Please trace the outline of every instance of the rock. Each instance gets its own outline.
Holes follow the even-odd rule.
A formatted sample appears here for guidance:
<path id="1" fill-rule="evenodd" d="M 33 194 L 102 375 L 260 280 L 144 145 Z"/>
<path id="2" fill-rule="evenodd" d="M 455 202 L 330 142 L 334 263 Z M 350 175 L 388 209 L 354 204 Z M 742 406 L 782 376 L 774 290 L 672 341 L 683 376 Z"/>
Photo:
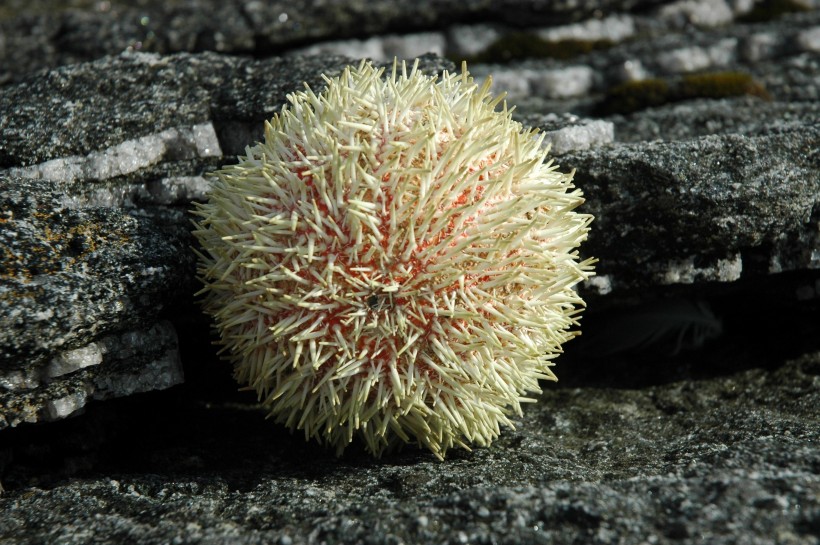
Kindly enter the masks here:
<path id="1" fill-rule="evenodd" d="M 221 157 L 241 153 L 245 146 L 261 139 L 264 122 L 285 103 L 287 94 L 308 84 L 318 90 L 324 85 L 320 74 L 335 75 L 353 60 L 332 56 L 257 60 L 206 53 L 193 55 L 185 53 L 165 57 L 154 54 L 127 53 L 93 62 L 61 68 L 0 90 L 0 111 L 15 113 L 4 118 L 0 130 L 5 145 L 0 149 L 0 168 L 28 167 L 11 173 L 42 178 L 51 168 L 59 179 L 106 181 L 119 176 L 131 175 L 125 181 L 153 179 L 173 173 L 198 173 L 213 169 Z M 429 58 L 420 67 L 434 72 L 453 65 Z M 51 105 L 44 112 L 42 104 Z"/>
<path id="2" fill-rule="evenodd" d="M 8 389 L 0 394 L 0 427 L 65 417 L 83 408 L 87 399 L 100 399 L 171 386 L 183 380 L 173 326 L 159 320 L 173 309 L 189 308 L 195 290 L 195 258 L 187 208 L 193 199 L 202 199 L 209 185 L 202 175 L 224 159 L 222 148 L 239 149 L 259 138 L 264 120 L 279 108 L 291 86 L 266 81 L 289 66 L 312 73 L 304 78 L 319 87 L 320 74 L 339 72 L 349 61 L 335 57 L 307 60 L 252 61 L 209 54 L 166 57 L 148 54 L 127 54 L 63 68 L 0 91 L 0 111 L 15 112 L 3 120 L 0 180 L 0 241 L 4 250 L 0 281 L 0 296 L 7 303 L 0 308 L 0 383 Z M 102 371 L 77 372 L 57 381 L 49 367 L 80 354 L 99 354 L 113 336 L 137 329 L 131 356 L 111 353 L 96 364 Z M 134 93 L 109 94 L 111 88 L 134 88 Z M 439 61 L 429 59 L 421 64 L 429 69 L 439 69 Z M 141 373 L 145 376 L 135 385 L 133 377 Z"/>
<path id="3" fill-rule="evenodd" d="M 614 124 L 610 121 L 587 119 L 582 119 L 571 114 L 558 115 L 551 113 L 543 115 L 536 114 L 522 117 L 521 122 L 526 126 L 537 127 L 543 131 L 545 135 L 544 144 L 550 145 L 550 155 L 559 156 L 571 152 L 601 147 L 614 141 Z"/>
<path id="4" fill-rule="evenodd" d="M 568 154 L 560 158 L 560 165 L 577 169 L 576 182 L 589 196 L 585 207 L 596 216 L 596 226 L 584 251 L 599 257 L 599 283 L 604 276 L 611 290 L 645 288 L 657 285 L 716 281 L 733 282 L 745 275 L 780 273 L 787 270 L 820 269 L 820 162 L 813 151 L 820 140 L 820 130 L 815 126 L 754 137 L 735 135 L 714 135 L 686 141 L 626 144 Z"/>
<path id="5" fill-rule="evenodd" d="M 617 141 L 634 143 L 660 140 L 668 142 L 688 140 L 711 135 L 743 135 L 748 137 L 763 136 L 785 131 L 799 132 L 803 127 L 814 125 L 810 120 L 820 117 L 820 104 L 813 101 L 776 101 L 768 102 L 748 96 L 716 100 L 698 99 L 643 111 L 638 115 L 614 115 L 609 118 L 614 126 Z"/>
<path id="6" fill-rule="evenodd" d="M 555 42 L 572 39 L 589 41 L 604 40 L 614 43 L 621 42 L 635 36 L 635 18 L 624 14 L 618 14 L 599 19 L 591 18 L 579 23 L 557 26 L 549 26 L 537 34 L 545 40 Z"/>
<path id="7" fill-rule="evenodd" d="M 367 58 L 377 61 L 389 61 L 395 58 L 404 59 L 412 59 L 428 53 L 432 53 L 440 56 L 445 54 L 446 45 L 444 34 L 439 32 L 421 32 L 412 34 L 399 35 L 393 34 L 370 38 L 324 42 L 317 44 L 293 49 L 288 51 L 287 56 L 320 55 L 341 55 L 353 58 Z"/>
<path id="8" fill-rule="evenodd" d="M 145 543 L 484 543 L 820 543 L 820 437 L 820 180 L 817 33 L 820 11 L 816 0 L 783 4 L 789 13 L 764 12 L 772 3 L 677 1 L 355 2 L 140 2 L 138 7 L 106 2 L 33 3 L 13 0 L 0 9 L 0 378 L 0 510 L 0 540 L 23 544 L 129 540 Z M 207 174 L 261 138 L 263 123 L 306 81 L 315 91 L 353 59 L 332 55 L 346 48 L 349 54 L 391 57 L 434 49 L 454 57 L 423 56 L 420 63 L 429 72 L 457 69 L 460 59 L 501 51 L 500 59 L 469 64 L 478 79 L 492 75 L 498 91 L 508 90 L 516 119 L 543 130 L 559 169 L 572 170 L 596 219 L 582 253 L 598 257 L 597 275 L 581 288 L 587 303 L 580 335 L 557 361 L 558 378 L 490 448 L 451 452 L 443 463 L 412 446 L 374 461 L 354 446 L 341 458 L 270 423 L 217 356 L 207 322 L 193 303 L 197 284 L 188 208 L 208 192 Z M 311 58 L 292 53 L 301 47 L 323 52 Z"/>
<path id="9" fill-rule="evenodd" d="M 10 456 L 15 460 L 5 478 L 10 491 L 0 498 L 0 535 L 23 545 L 52 541 L 69 544 L 104 540 L 128 534 L 143 543 L 397 543 L 534 543 L 620 542 L 695 543 L 705 538 L 717 544 L 770 542 L 773 536 L 786 543 L 817 543 L 820 484 L 818 475 L 820 427 L 820 351 L 779 364 L 775 369 L 754 368 L 727 376 L 710 376 L 634 389 L 618 388 L 617 379 L 609 387 L 551 388 L 492 447 L 454 454 L 442 463 L 413 447 L 378 461 L 353 451 L 339 458 L 272 427 L 257 414 L 230 404 L 203 405 L 183 401 L 186 395 L 152 397 L 150 412 L 135 397 L 92 410 L 82 418 L 41 428 L 15 429 Z"/>
<path id="10" fill-rule="evenodd" d="M 161 0 L 146 0 L 135 6 L 118 3 L 95 4 L 90 10 L 85 3 L 67 9 L 64 2 L 46 0 L 33 9 L 30 3 L 12 0 L 0 20 L 0 83 L 16 80 L 33 71 L 115 55 L 125 50 L 163 53 L 213 51 L 224 53 L 266 55 L 310 42 L 384 34 L 396 28 L 406 32 L 414 30 L 439 30 L 465 20 L 481 20 L 519 25 L 548 24 L 588 17 L 599 10 L 615 8 L 622 4 L 628 9 L 640 10 L 661 3 L 657 0 L 635 0 L 631 1 L 597 0 L 551 2 L 522 0 L 464 2 L 456 0 L 418 2 L 411 4 L 396 2 L 361 2 L 354 0 L 327 2 L 312 0 L 298 4 L 285 0 L 260 2 L 208 0 L 170 4 Z"/>
<path id="11" fill-rule="evenodd" d="M 182 212 L 172 211 L 132 210 L 130 214 L 118 208 L 80 208 L 73 204 L 70 184 L 0 175 L 0 208 L 4 215 L 0 230 L 3 258 L 0 281 L 0 324 L 0 429 L 21 423 L 62 418 L 80 410 L 89 398 L 100 399 L 174 385 L 183 380 L 175 331 L 169 322 L 155 323 L 162 311 L 190 299 L 194 261 L 188 249 L 191 241 Z"/>
<path id="12" fill-rule="evenodd" d="M 670 3 L 660 9 L 659 14 L 661 18 L 670 19 L 677 22 L 681 25 L 688 24 L 711 27 L 729 24 L 733 21 L 735 15 L 730 5 L 723 1 L 683 0 Z M 749 11 L 750 7 L 749 2 L 737 2 L 745 7 L 744 11 Z"/>
<path id="13" fill-rule="evenodd" d="M 99 337 L 94 341 L 79 348 L 59 352 L 46 363 L 4 372 L 0 394 L 0 429 L 21 424 L 57 420 L 81 413 L 89 400 L 100 400 L 131 395 L 135 393 L 165 389 L 183 382 L 183 373 L 175 329 L 168 321 L 162 321 L 150 327 Z"/>
<path id="14" fill-rule="evenodd" d="M 181 300 L 186 302 L 192 289 L 195 258 L 190 256 L 191 240 L 183 213 L 170 209 L 159 212 L 133 209 L 130 213 L 118 208 L 79 208 L 71 204 L 71 191 L 68 184 L 6 176 L 0 178 L 0 207 L 4 214 L 0 235 L 4 250 L 0 292 L 5 303 L 0 310 L 0 367 L 4 373 L 22 370 L 26 373 L 68 350 L 77 349 L 98 338 L 115 332 L 151 324 L 166 309 Z"/>

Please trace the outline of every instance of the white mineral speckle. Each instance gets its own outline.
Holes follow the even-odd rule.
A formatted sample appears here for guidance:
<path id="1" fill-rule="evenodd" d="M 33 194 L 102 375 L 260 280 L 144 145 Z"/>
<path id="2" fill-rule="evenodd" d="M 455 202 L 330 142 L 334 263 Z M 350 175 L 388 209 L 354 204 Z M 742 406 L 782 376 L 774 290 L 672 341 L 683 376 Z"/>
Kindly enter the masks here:
<path id="1" fill-rule="evenodd" d="M 665 52 L 659 55 L 658 62 L 665 71 L 674 73 L 683 72 L 690 72 L 702 69 L 707 69 L 710 65 L 710 61 L 709 57 L 704 49 L 700 47 L 688 47 L 684 48 L 680 48 Z"/>
<path id="2" fill-rule="evenodd" d="M 611 275 L 601 275 L 599 276 L 594 276 L 585 281 L 584 285 L 597 291 L 601 295 L 606 295 L 612 291 Z"/>
<path id="3" fill-rule="evenodd" d="M 163 56 L 157 53 L 148 53 L 131 50 L 127 50 L 122 55 L 135 59 L 140 62 L 149 66 L 162 66 L 167 65 L 167 61 L 163 57 Z"/>
<path id="4" fill-rule="evenodd" d="M 473 74 L 478 84 L 482 85 L 487 76 L 492 77 L 491 93 L 498 94 L 505 91 L 510 98 L 530 96 L 532 94 L 532 90 L 529 77 L 531 74 L 531 70 L 521 69 L 501 69 L 497 70 L 492 70 L 490 74 L 484 75 L 479 75 L 476 70 Z"/>
<path id="5" fill-rule="evenodd" d="M 46 367 L 44 375 L 48 378 L 53 378 L 65 375 L 83 368 L 100 364 L 103 360 L 103 356 L 100 347 L 97 343 L 90 343 L 90 344 L 80 348 L 63 352 L 52 359 Z"/>
<path id="6" fill-rule="evenodd" d="M 189 202 L 193 200 L 203 200 L 211 187 L 211 183 L 205 178 L 201 176 L 179 176 L 175 177 L 163 178 L 158 185 L 152 186 L 151 197 L 151 201 L 161 204 L 171 204 L 183 202 Z"/>
<path id="7" fill-rule="evenodd" d="M 287 56 L 317 55 L 333 54 L 347 56 L 353 58 L 368 58 L 378 61 L 391 61 L 394 57 L 400 59 L 411 59 L 430 52 L 443 56 L 447 44 L 444 34 L 439 32 L 425 32 L 400 35 L 394 34 L 373 37 L 366 39 L 332 40 L 288 51 Z"/>
<path id="8" fill-rule="evenodd" d="M 594 120 L 583 124 L 569 126 L 558 130 L 545 132 L 544 144 L 550 144 L 552 154 L 557 155 L 579 150 L 583 150 L 614 142 L 614 124 L 608 121 L 600 120 Z"/>
<path id="9" fill-rule="evenodd" d="M 719 0 L 681 0 L 665 6 L 661 9 L 659 14 L 663 19 L 672 20 L 682 19 L 689 23 L 700 26 L 709 27 L 719 26 L 731 23 L 734 17 L 733 11 L 725 1 Z"/>
<path id="10" fill-rule="evenodd" d="M 623 81 L 638 81 L 646 79 L 651 76 L 641 61 L 637 59 L 631 59 L 623 62 L 619 68 L 619 78 Z"/>
<path id="11" fill-rule="evenodd" d="M 447 46 L 454 54 L 466 57 L 476 55 L 482 52 L 486 49 L 502 35 L 497 28 L 491 25 L 479 24 L 475 25 L 455 25 L 448 30 L 447 37 Z"/>
<path id="12" fill-rule="evenodd" d="M 91 173 L 90 178 L 105 179 L 134 172 L 140 169 L 154 164 L 160 161 L 166 152 L 165 139 L 172 136 L 171 131 L 176 132 L 173 128 L 156 135 L 151 135 L 123 142 L 118 145 L 98 153 L 93 153 L 88 156 Z"/>
<path id="13" fill-rule="evenodd" d="M 49 402 L 45 404 L 45 411 L 49 420 L 54 420 L 64 418 L 71 415 L 85 406 L 87 398 L 86 393 L 81 391 Z"/>
<path id="14" fill-rule="evenodd" d="M 722 281 L 734 281 L 739 280 L 742 272 L 742 258 L 740 253 L 738 253 L 731 258 L 727 259 L 719 259 L 717 264 L 718 276 L 717 280 Z"/>
<path id="15" fill-rule="evenodd" d="M 773 33 L 767 32 L 761 32 L 750 36 L 743 42 L 740 49 L 740 53 L 745 61 L 750 62 L 757 62 L 772 57 L 778 45 L 779 41 L 778 37 Z"/>
<path id="16" fill-rule="evenodd" d="M 33 370 L 13 370 L 15 371 L 10 371 L 0 376 L 0 387 L 10 391 L 31 389 L 36 388 L 40 385 L 39 379 Z"/>
<path id="17" fill-rule="evenodd" d="M 808 268 L 813 269 L 820 269 L 820 249 L 814 249 L 811 253 L 809 261 Z"/>
<path id="18" fill-rule="evenodd" d="M 354 39 L 350 40 L 336 40 L 323 42 L 305 47 L 293 49 L 287 52 L 287 56 L 316 55 L 321 55 L 334 54 L 346 56 L 353 58 L 361 58 L 382 59 L 385 57 L 382 39 L 378 37 L 373 37 L 365 40 Z"/>
<path id="19" fill-rule="evenodd" d="M 193 125 L 192 130 L 193 138 L 197 151 L 198 157 L 218 157 L 222 155 L 222 151 L 212 123 L 208 122 L 203 124 Z"/>
<path id="20" fill-rule="evenodd" d="M 190 127 L 170 128 L 160 132 L 125 141 L 106 149 L 92 152 L 85 156 L 71 156 L 50 160 L 33 166 L 12 168 L 9 172 L 14 175 L 39 179 L 58 180 L 71 182 L 85 179 L 101 180 L 132 173 L 159 163 L 169 154 L 179 157 L 202 157 L 221 156 L 221 149 L 211 122 Z"/>
<path id="21" fill-rule="evenodd" d="M 538 36 L 545 40 L 554 42 L 571 39 L 580 40 L 608 40 L 614 42 L 619 42 L 632 37 L 636 33 L 634 19 L 629 15 L 612 15 L 602 19 L 591 19 L 573 24 L 547 28 L 537 31 Z"/>
<path id="22" fill-rule="evenodd" d="M 696 281 L 712 281 L 729 282 L 738 280 L 742 272 L 742 256 L 738 253 L 730 258 L 717 260 L 713 265 L 705 267 L 698 267 L 694 266 L 695 257 L 693 256 L 685 259 L 670 261 L 667 267 L 659 276 L 659 281 L 663 284 L 691 284 Z"/>
<path id="23" fill-rule="evenodd" d="M 426 53 L 434 53 L 438 55 L 444 55 L 446 47 L 446 41 L 444 35 L 438 32 L 425 32 L 405 35 L 394 35 L 388 36 L 384 39 L 383 46 L 385 57 L 383 60 L 392 60 L 394 57 L 400 59 L 412 59 L 417 57 Z"/>
<path id="24" fill-rule="evenodd" d="M 797 35 L 796 40 L 797 45 L 806 52 L 813 52 L 820 53 L 820 26 L 816 26 L 802 31 Z"/>
<path id="25" fill-rule="evenodd" d="M 714 68 L 724 67 L 730 63 L 736 54 L 737 46 L 737 39 L 729 38 L 720 41 L 709 47 L 684 47 L 661 53 L 657 58 L 658 65 L 666 72 L 673 73 L 685 73 Z"/>
<path id="26" fill-rule="evenodd" d="M 35 321 L 45 321 L 51 319 L 54 315 L 54 311 L 51 307 L 47 309 L 38 311 L 33 313 L 32 318 Z"/>
<path id="27" fill-rule="evenodd" d="M 567 98 L 586 95 L 592 89 L 594 73 L 591 67 L 584 65 L 578 65 L 558 69 L 535 72 L 530 80 L 534 93 L 551 98 Z"/>
<path id="28" fill-rule="evenodd" d="M 143 276 L 149 276 L 167 274 L 168 266 L 163 266 L 161 267 L 146 267 L 141 271 Z"/>

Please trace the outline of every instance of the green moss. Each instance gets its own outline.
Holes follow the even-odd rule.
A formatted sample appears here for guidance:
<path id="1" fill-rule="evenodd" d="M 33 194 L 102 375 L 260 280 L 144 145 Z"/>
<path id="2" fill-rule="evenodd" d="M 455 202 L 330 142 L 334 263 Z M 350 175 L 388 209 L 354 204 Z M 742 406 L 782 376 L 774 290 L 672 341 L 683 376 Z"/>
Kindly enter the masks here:
<path id="1" fill-rule="evenodd" d="M 598 107 L 596 113 L 600 115 L 608 115 L 616 113 L 630 113 L 649 107 L 661 105 L 670 101 L 671 93 L 669 84 L 666 80 L 658 79 L 647 79 L 643 80 L 628 82 L 617 86 L 611 89 L 604 100 Z"/>
<path id="2" fill-rule="evenodd" d="M 677 90 L 678 98 L 682 100 L 692 98 L 721 98 L 735 96 L 750 95 L 759 97 L 771 101 L 771 96 L 762 85 L 750 75 L 742 72 L 716 72 L 712 73 L 686 75 L 680 83 Z"/>
<path id="3" fill-rule="evenodd" d="M 790 13 L 809 11 L 807 6 L 795 0 L 763 0 L 755 3 L 755 6 L 747 13 L 737 19 L 742 22 L 764 22 L 773 20 L 785 14 Z"/>
<path id="4" fill-rule="evenodd" d="M 570 39 L 558 41 L 547 41 L 535 34 L 528 32 L 513 32 L 500 37 L 482 52 L 470 58 L 464 59 L 471 63 L 483 63 L 506 62 L 512 60 L 546 58 L 567 59 L 596 50 L 607 48 L 613 45 L 610 40 L 584 40 Z"/>
<path id="5" fill-rule="evenodd" d="M 742 72 L 715 72 L 688 75 L 678 80 L 650 79 L 624 83 L 611 89 L 595 109 L 595 115 L 627 114 L 646 108 L 658 106 L 673 102 L 698 98 L 722 98 L 747 95 L 755 96 L 767 100 L 772 98 L 765 88 L 750 75 Z"/>

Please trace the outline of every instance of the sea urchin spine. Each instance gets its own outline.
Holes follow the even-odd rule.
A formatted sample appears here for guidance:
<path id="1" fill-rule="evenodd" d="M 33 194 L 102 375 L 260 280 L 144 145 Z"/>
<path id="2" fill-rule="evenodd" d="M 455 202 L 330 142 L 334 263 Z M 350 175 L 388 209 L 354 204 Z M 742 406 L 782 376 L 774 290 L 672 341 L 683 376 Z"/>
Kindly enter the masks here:
<path id="1" fill-rule="evenodd" d="M 436 79 L 395 64 L 389 76 L 365 62 L 327 81 L 327 89 L 316 95 L 310 88 L 288 96 L 289 103 L 265 125 L 265 141 L 247 149 L 237 164 L 218 170 L 208 202 L 196 205 L 195 232 L 202 246 L 199 273 L 206 312 L 214 317 L 225 357 L 233 363 L 237 380 L 255 390 L 275 420 L 342 451 L 358 434 L 375 456 L 396 443 L 416 441 L 441 458 L 452 446 L 489 445 L 539 388 L 539 379 L 556 380 L 550 368 L 563 343 L 572 337 L 582 302 L 572 286 L 591 275 L 592 260 L 580 261 L 576 248 L 586 238 L 591 216 L 572 211 L 584 201 L 571 182 L 572 174 L 562 174 L 547 161 L 542 139 L 513 120 L 502 99 L 489 96 L 489 81 L 479 88 L 465 70 Z"/>

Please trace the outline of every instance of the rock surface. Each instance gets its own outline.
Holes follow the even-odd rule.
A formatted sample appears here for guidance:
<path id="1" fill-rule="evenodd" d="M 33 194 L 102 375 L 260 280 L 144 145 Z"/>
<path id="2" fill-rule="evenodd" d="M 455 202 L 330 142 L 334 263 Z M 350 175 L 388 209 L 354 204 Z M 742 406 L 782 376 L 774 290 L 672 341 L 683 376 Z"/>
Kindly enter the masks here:
<path id="1" fill-rule="evenodd" d="M 130 398 L 91 410 L 84 418 L 51 425 L 53 429 L 14 429 L 7 482 L 13 489 L 0 500 L 5 515 L 0 520 L 0 536 L 15 536 L 14 543 L 84 543 L 97 540 L 134 540 L 144 543 L 579 543 L 817 543 L 820 529 L 820 454 L 816 446 L 820 436 L 820 351 L 778 365 L 636 389 L 618 387 L 550 388 L 493 447 L 454 454 L 443 462 L 412 448 L 377 461 L 355 451 L 339 459 L 269 425 L 259 413 L 230 404 L 195 404 L 185 395 Z"/>
<path id="2" fill-rule="evenodd" d="M 818 1 L 541 1 L 325 2 L 113 2 L 10 1 L 0 8 L 0 478 L 0 543 L 77 543 L 119 541 L 150 543 L 820 543 L 820 61 Z M 385 63 L 429 51 L 452 57 L 424 56 L 420 66 L 431 73 L 454 69 L 463 57 L 479 79 L 492 74 L 495 90 L 508 92 L 518 120 L 544 130 L 560 169 L 573 169 L 596 221 L 582 253 L 598 256 L 597 275 L 581 288 L 588 303 L 582 337 L 569 344 L 556 369 L 559 377 L 491 448 L 452 452 L 444 463 L 412 447 L 375 461 L 353 447 L 340 459 L 268 423 L 216 356 L 207 322 L 197 311 L 189 204 L 207 192 L 206 174 L 261 137 L 263 124 L 304 81 L 318 91 L 323 79 L 366 55 Z"/>
<path id="3" fill-rule="evenodd" d="M 92 349 L 111 334 L 152 327 L 167 328 L 169 324 L 158 325 L 163 316 L 180 318 L 179 308 L 192 312 L 192 295 L 197 291 L 189 203 L 203 197 L 208 185 L 202 175 L 225 160 L 222 149 L 239 151 L 261 137 L 263 122 L 281 106 L 287 92 L 307 81 L 319 87 L 322 73 L 335 74 L 351 61 L 337 57 L 255 60 L 209 54 L 180 54 L 169 57 L 139 53 L 105 58 L 92 63 L 68 66 L 0 90 L 0 111 L 14 113 L 3 117 L 0 181 L 0 238 L 3 261 L 0 265 L 0 297 L 6 303 L 0 309 L 0 384 L 9 385 L 0 395 L 0 427 L 65 417 L 83 408 L 86 400 L 172 386 L 183 379 L 174 343 L 162 343 L 159 352 L 151 335 L 139 341 L 129 371 L 117 373 L 123 384 L 106 389 L 95 385 L 101 379 L 93 372 L 47 385 L 36 377 L 49 378 L 43 367 L 69 350 Z M 441 59 L 429 59 L 421 65 L 432 71 L 440 69 Z M 112 89 L 129 89 L 139 80 L 138 92 L 111 94 Z M 156 377 L 134 388 L 132 376 Z M 158 361 L 143 357 L 147 353 L 161 354 Z M 169 350 L 174 354 L 174 363 L 165 365 Z M 32 389 L 24 395 L 15 384 Z M 45 113 L 42 104 L 52 104 Z"/>
<path id="4" fill-rule="evenodd" d="M 577 169 L 576 183 L 588 194 L 587 209 L 597 217 L 597 225 L 585 250 L 600 258 L 599 281 L 605 278 L 612 290 L 709 281 L 730 282 L 751 275 L 820 268 L 820 159 L 817 155 L 817 144 L 820 140 L 820 124 L 758 136 L 714 135 L 686 141 L 626 144 L 570 154 L 559 160 Z"/>
<path id="5" fill-rule="evenodd" d="M 0 82 L 17 79 L 29 71 L 90 60 L 127 50 L 163 53 L 210 51 L 238 54 L 268 55 L 305 43 L 366 35 L 380 35 L 390 31 L 439 30 L 465 20 L 481 20 L 513 24 L 552 24 L 590 16 L 599 10 L 640 9 L 663 3 L 659 0 L 587 0 L 583 1 L 505 0 L 501 2 L 489 0 L 438 0 L 413 3 L 307 0 L 297 3 L 285 0 L 261 2 L 252 0 L 198 0 L 194 2 L 168 2 L 161 0 L 142 0 L 138 4 L 116 1 L 92 3 L 82 0 L 37 0 L 33 2 L 10 0 L 0 12 L 0 60 Z"/>

